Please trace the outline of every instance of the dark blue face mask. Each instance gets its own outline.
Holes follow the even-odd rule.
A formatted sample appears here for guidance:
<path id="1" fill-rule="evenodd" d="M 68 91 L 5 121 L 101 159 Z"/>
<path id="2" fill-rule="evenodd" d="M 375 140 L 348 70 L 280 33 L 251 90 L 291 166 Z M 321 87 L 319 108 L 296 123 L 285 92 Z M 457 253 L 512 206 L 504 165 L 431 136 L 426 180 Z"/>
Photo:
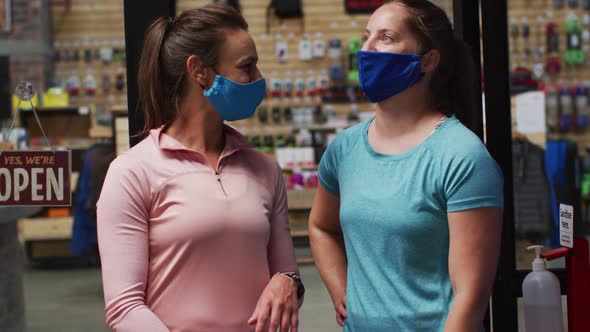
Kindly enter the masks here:
<path id="1" fill-rule="evenodd" d="M 421 56 L 416 54 L 402 54 L 385 52 L 363 51 L 358 51 L 358 58 L 359 81 L 362 90 L 369 100 L 374 103 L 382 101 L 399 93 L 409 88 L 418 82 L 422 78 L 421 67 Z"/>

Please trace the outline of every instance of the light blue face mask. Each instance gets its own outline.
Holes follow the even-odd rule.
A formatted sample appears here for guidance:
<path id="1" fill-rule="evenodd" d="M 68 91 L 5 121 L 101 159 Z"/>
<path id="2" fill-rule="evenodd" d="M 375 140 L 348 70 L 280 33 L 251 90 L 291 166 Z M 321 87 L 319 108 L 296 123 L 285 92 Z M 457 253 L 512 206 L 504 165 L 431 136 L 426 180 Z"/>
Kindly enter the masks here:
<path id="1" fill-rule="evenodd" d="M 246 119 L 252 116 L 264 98 L 266 93 L 266 82 L 264 78 L 245 84 L 235 82 L 217 73 L 214 83 L 211 88 L 204 90 L 204 95 L 214 107 L 223 119 L 227 121 L 234 121 Z"/>

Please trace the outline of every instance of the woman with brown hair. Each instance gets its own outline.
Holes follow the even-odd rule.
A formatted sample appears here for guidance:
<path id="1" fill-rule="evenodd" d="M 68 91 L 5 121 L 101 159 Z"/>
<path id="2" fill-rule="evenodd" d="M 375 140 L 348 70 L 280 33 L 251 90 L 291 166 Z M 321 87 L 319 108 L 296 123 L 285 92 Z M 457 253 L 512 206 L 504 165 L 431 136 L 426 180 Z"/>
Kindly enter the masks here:
<path id="1" fill-rule="evenodd" d="M 298 313 L 304 290 L 298 275 L 288 223 L 286 193 L 281 171 L 275 161 L 251 149 L 244 137 L 223 122 L 249 118 L 265 96 L 265 82 L 257 66 L 258 58 L 254 42 L 247 31 L 248 26 L 242 16 L 229 6 L 209 5 L 201 8 L 186 11 L 177 18 L 160 18 L 151 25 L 146 35 L 139 68 L 139 107 L 144 111 L 146 122 L 146 137 L 137 145 L 116 159 L 110 166 L 98 205 L 98 232 L 108 326 L 118 331 L 220 331 L 224 332 L 298 330 Z"/>
<path id="2" fill-rule="evenodd" d="M 450 22 L 443 10 L 426 0 L 390 0 L 372 14 L 367 24 L 358 61 L 361 88 L 370 101 L 376 103 L 376 116 L 339 134 L 324 154 L 319 167 L 320 187 L 310 216 L 310 236 L 314 258 L 333 300 L 338 323 L 350 332 L 435 331 L 455 332 L 480 331 L 494 280 L 500 244 L 503 201 L 503 179 L 500 169 L 490 156 L 481 140 L 458 121 L 475 109 L 479 99 L 473 91 L 478 82 L 467 47 L 461 41 L 455 40 Z"/>

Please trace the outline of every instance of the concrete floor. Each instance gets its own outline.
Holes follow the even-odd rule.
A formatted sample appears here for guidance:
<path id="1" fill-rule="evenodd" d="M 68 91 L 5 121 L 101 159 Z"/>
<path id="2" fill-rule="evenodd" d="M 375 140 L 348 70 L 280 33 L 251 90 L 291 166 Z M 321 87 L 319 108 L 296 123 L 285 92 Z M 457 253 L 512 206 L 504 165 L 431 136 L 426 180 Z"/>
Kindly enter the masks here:
<path id="1" fill-rule="evenodd" d="M 25 301 L 28 332 L 90 332 L 109 331 L 104 322 L 104 307 L 100 272 L 99 268 L 62 268 L 36 268 L 28 265 L 25 269 L 23 282 L 25 290 Z M 335 321 L 335 314 L 327 291 L 314 265 L 306 265 L 301 267 L 301 273 L 307 289 L 305 302 L 300 313 L 300 331 L 307 332 L 331 332 L 342 331 Z M 519 321 L 519 331 L 524 331 L 522 298 L 518 300 Z M 565 295 L 563 301 L 565 332 L 567 331 L 566 301 Z"/>
<path id="2" fill-rule="evenodd" d="M 104 308 L 100 272 L 99 268 L 35 268 L 27 265 L 24 276 L 25 300 L 28 332 L 90 332 L 109 331 L 104 322 Z M 335 320 L 335 314 L 329 296 L 316 268 L 312 265 L 301 266 L 301 271 L 307 290 L 305 303 L 300 312 L 300 331 L 321 332 L 332 332 L 341 331 Z"/>

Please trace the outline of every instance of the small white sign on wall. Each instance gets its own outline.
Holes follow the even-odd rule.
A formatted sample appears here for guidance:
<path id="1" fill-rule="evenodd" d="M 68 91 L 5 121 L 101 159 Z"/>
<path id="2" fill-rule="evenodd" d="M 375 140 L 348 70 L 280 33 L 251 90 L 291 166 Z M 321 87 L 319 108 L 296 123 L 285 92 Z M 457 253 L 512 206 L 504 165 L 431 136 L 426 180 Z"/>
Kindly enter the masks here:
<path id="1" fill-rule="evenodd" d="M 546 129 L 545 100 L 545 94 L 541 91 L 534 91 L 517 95 L 515 98 L 516 126 L 516 130 L 522 134 L 539 133 L 545 133 Z"/>

